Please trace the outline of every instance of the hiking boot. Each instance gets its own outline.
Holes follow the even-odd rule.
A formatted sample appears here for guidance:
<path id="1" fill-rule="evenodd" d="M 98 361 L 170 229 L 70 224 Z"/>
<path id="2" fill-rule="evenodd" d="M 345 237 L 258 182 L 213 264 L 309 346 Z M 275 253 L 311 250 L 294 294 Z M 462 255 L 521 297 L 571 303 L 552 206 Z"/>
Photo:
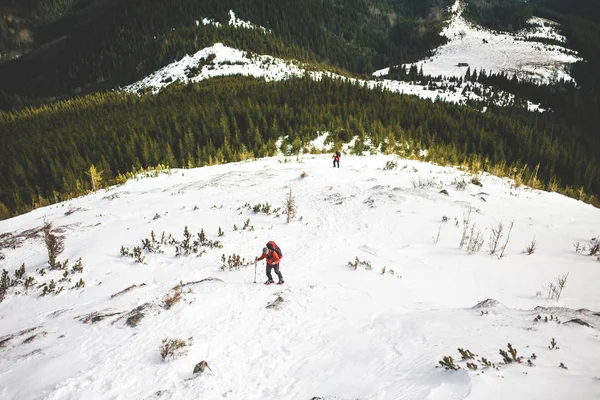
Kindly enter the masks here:
<path id="1" fill-rule="evenodd" d="M 268 280 L 263 284 L 268 285 L 274 284 L 274 281 L 272 280 Z"/>
<path id="2" fill-rule="evenodd" d="M 278 282 L 277 285 L 281 285 L 284 284 L 284 281 L 282 280 Z"/>

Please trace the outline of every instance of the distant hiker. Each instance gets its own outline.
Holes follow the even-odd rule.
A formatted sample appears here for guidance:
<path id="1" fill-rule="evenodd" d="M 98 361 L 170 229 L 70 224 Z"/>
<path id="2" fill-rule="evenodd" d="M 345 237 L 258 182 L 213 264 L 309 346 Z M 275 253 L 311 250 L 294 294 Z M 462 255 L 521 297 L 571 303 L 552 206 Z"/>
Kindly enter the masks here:
<path id="1" fill-rule="evenodd" d="M 332 158 L 333 158 L 333 167 L 335 168 L 337 162 L 337 166 L 339 169 L 339 163 L 341 155 L 340 151 L 336 151 Z"/>
<path id="2" fill-rule="evenodd" d="M 278 285 L 280 285 L 284 283 L 283 277 L 279 269 L 279 264 L 282 257 L 283 256 L 279 247 L 273 241 L 269 241 L 266 247 L 263 248 L 262 255 L 255 260 L 259 261 L 266 258 L 266 274 L 268 278 L 264 285 L 269 285 L 274 283 L 271 272 L 273 268 L 279 279 Z"/>

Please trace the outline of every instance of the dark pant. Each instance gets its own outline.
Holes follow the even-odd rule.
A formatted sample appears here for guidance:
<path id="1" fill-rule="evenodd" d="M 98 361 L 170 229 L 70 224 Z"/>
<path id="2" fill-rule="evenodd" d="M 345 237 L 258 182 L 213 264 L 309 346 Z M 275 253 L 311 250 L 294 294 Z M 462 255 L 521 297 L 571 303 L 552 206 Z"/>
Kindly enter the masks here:
<path id="1" fill-rule="evenodd" d="M 274 269 L 278 277 L 280 282 L 283 281 L 283 277 L 279 269 L 279 264 L 271 265 L 267 264 L 266 268 L 266 272 L 267 276 L 270 281 L 273 281 L 271 270 Z"/>
<path id="2" fill-rule="evenodd" d="M 338 169 L 339 167 L 339 160 L 335 160 L 334 158 L 333 165 L 334 169 L 336 166 L 336 162 L 337 164 Z"/>

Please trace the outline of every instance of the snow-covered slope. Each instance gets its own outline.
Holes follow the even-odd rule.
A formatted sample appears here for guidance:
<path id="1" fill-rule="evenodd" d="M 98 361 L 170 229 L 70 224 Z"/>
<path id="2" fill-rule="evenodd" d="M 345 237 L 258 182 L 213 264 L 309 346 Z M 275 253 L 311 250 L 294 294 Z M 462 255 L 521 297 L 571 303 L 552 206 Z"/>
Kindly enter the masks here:
<path id="1" fill-rule="evenodd" d="M 448 26 L 441 33 L 449 39 L 448 43 L 436 49 L 433 56 L 416 64 L 418 68 L 422 68 L 424 74 L 431 76 L 464 76 L 467 68 L 458 64 L 467 64 L 473 70 L 497 73 L 504 72 L 511 76 L 515 74 L 520 78 L 526 78 L 545 82 L 562 79 L 572 80 L 567 70 L 568 65 L 579 60 L 573 51 L 557 45 L 552 45 L 526 40 L 535 38 L 548 39 L 564 42 L 565 38 L 557 32 L 557 23 L 537 17 L 527 21 L 536 28 L 522 30 L 513 34 L 502 32 L 495 32 L 482 28 L 467 21 L 462 16 L 462 5 L 458 0 L 452 9 L 453 16 Z M 375 76 L 387 75 L 389 68 L 374 72 Z"/>
<path id="2" fill-rule="evenodd" d="M 138 180 L 0 222 L 1 266 L 12 273 L 22 264 L 37 283 L 26 295 L 22 285 L 10 289 L 0 308 L 0 397 L 4 399 L 381 399 L 591 399 L 600 397 L 600 314 L 600 262 L 573 249 L 574 242 L 586 243 L 600 231 L 600 210 L 557 194 L 512 187 L 509 181 L 481 174 L 482 187 L 471 183 L 472 176 L 459 170 L 381 155 L 363 157 L 342 155 L 341 168 L 332 169 L 329 155 L 281 157 L 174 172 Z M 61 294 L 41 296 L 37 285 L 62 279 L 63 271 L 48 271 L 46 249 L 39 229 L 46 218 L 66 240 L 59 262 L 69 258 L 69 268 L 81 256 L 84 272 L 68 272 Z M 160 243 L 162 231 L 181 242 L 186 225 L 195 240 L 202 229 L 206 235 L 205 244 L 219 240 L 223 248 L 203 246 L 207 253 L 176 256 L 175 244 L 162 244 L 163 254 L 143 251 L 144 264 L 119 254 L 122 245 L 131 251 L 153 232 Z M 254 264 L 235 270 L 221 270 L 221 256 L 237 255 L 253 261 L 268 240 L 276 240 L 285 254 L 281 266 L 286 285 L 264 287 L 264 265 L 260 262 L 254 285 Z M 474 255 L 460 248 L 464 215 L 471 209 L 470 226 L 482 231 L 486 242 Z M 511 220 L 515 222 L 502 259 L 487 252 L 491 228 L 504 221 L 503 246 Z M 188 343 L 186 355 L 163 362 L 158 350 L 165 338 L 180 338 Z M 568 281 L 559 301 L 548 300 L 542 286 L 569 272 Z M 297 200 L 297 218 L 289 224 L 279 209 L 289 189 Z M 521 363 L 503 364 L 499 349 L 507 350 L 508 342 L 524 357 Z M 477 354 L 478 371 L 469 370 L 456 349 L 460 347 Z M 164 301 L 176 285 L 191 283 L 181 289 L 182 300 L 167 309 Z M 454 372 L 437 367 L 444 356 L 452 356 L 461 369 Z M 212 371 L 195 377 L 193 367 L 204 359 Z M 538 247 L 531 256 L 522 252 L 534 237 Z M 499 368 L 483 367 L 482 356 Z M 577 318 L 593 327 L 566 322 Z M 83 278 L 85 288 L 70 288 Z M 266 308 L 281 296 L 279 307 Z M 357 257 L 366 263 L 351 268 Z M 114 295 L 133 285 L 139 285 L 120 295 Z M 554 337 L 558 348 L 548 349 Z"/>

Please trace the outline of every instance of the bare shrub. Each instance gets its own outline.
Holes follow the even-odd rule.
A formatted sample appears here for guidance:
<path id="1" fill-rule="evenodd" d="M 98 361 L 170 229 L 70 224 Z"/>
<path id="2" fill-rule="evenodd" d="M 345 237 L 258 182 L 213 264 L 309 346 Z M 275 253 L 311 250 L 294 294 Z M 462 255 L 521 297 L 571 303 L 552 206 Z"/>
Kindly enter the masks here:
<path id="1" fill-rule="evenodd" d="M 504 226 L 503 221 L 500 221 L 496 226 L 492 227 L 492 232 L 490 236 L 489 243 L 489 250 L 491 255 L 493 255 L 497 252 L 499 242 L 503 235 Z"/>
<path id="2" fill-rule="evenodd" d="M 565 275 L 555 277 L 555 281 L 548 284 L 545 289 L 547 290 L 548 294 L 548 299 L 555 300 L 559 300 L 563 290 L 566 285 L 567 280 L 569 273 Z"/>
<path id="3" fill-rule="evenodd" d="M 472 212 L 472 208 L 470 206 L 467 213 L 463 213 L 463 230 L 459 247 L 461 250 L 467 241 L 467 233 L 470 222 L 470 217 Z"/>
<path id="4" fill-rule="evenodd" d="M 300 174 L 300 178 L 304 179 L 305 178 L 309 175 L 304 171 Z"/>
<path id="5" fill-rule="evenodd" d="M 169 339 L 167 338 L 162 340 L 162 343 L 159 349 L 162 359 L 166 361 L 169 357 L 172 360 L 181 356 L 186 353 L 186 348 L 189 344 L 185 340 L 181 339 Z"/>
<path id="6" fill-rule="evenodd" d="M 550 350 L 559 349 L 561 348 L 557 346 L 557 341 L 556 343 L 555 338 L 552 338 L 550 345 L 548 347 Z"/>
<path id="7" fill-rule="evenodd" d="M 169 309 L 179 302 L 182 298 L 182 294 L 181 285 L 177 285 L 174 289 L 173 293 L 166 296 L 164 300 L 164 306 L 167 310 Z"/>
<path id="8" fill-rule="evenodd" d="M 469 253 L 474 254 L 480 250 L 484 243 L 483 233 L 478 228 L 476 231 L 476 224 L 473 224 L 470 231 L 469 240 L 467 245 L 467 249 Z"/>
<path id="9" fill-rule="evenodd" d="M 506 240 L 501 250 L 501 252 L 499 256 L 500 260 L 504 255 L 504 253 L 510 238 L 511 233 L 514 226 L 514 220 L 512 220 L 510 225 Z"/>
<path id="10" fill-rule="evenodd" d="M 593 238 L 595 239 L 590 240 L 589 243 L 588 249 L 590 257 L 591 256 L 595 256 L 600 254 L 600 240 Z"/>
<path id="11" fill-rule="evenodd" d="M 291 187 L 284 201 L 284 207 L 286 211 L 287 215 L 287 223 L 289 223 L 296 217 L 297 211 L 297 207 L 295 198 L 293 195 Z"/>
<path id="12" fill-rule="evenodd" d="M 424 178 L 420 176 L 416 179 L 414 177 L 410 177 L 409 180 L 414 188 L 422 188 L 431 187 L 435 186 L 435 182 L 433 178 L 431 177 Z"/>
<path id="13" fill-rule="evenodd" d="M 433 238 L 434 240 L 434 244 L 437 244 L 439 241 L 440 236 L 441 232 L 441 226 L 438 227 L 437 235 Z"/>
<path id="14" fill-rule="evenodd" d="M 537 245 L 535 237 L 534 237 L 530 243 L 528 244 L 524 250 L 524 252 L 528 254 L 528 255 L 532 255 L 535 251 L 537 247 L 536 247 Z"/>

